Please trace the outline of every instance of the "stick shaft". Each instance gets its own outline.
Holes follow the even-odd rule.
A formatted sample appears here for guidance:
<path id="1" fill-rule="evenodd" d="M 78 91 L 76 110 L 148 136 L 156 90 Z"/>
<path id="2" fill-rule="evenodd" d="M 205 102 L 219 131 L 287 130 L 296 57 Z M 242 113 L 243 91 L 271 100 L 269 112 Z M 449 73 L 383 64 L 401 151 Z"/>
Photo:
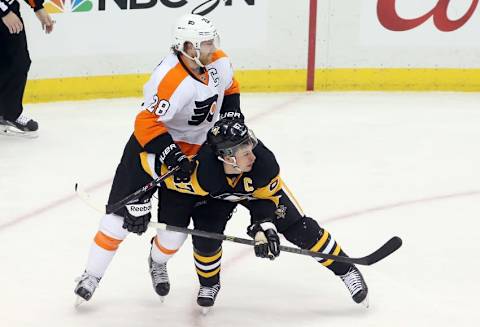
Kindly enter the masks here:
<path id="1" fill-rule="evenodd" d="M 340 262 L 348 263 L 352 264 L 369 265 L 373 264 L 381 260 L 395 251 L 401 246 L 401 239 L 397 237 L 393 237 L 377 250 L 368 256 L 360 258 L 353 258 L 342 256 L 337 256 L 329 254 L 325 254 L 320 252 L 315 252 L 303 249 L 284 246 L 280 246 L 280 251 L 327 259 L 331 259 Z M 148 227 L 193 235 L 206 238 L 229 241 L 231 242 L 254 246 L 255 242 L 250 239 L 246 239 L 227 235 L 180 227 L 168 225 L 161 223 L 150 222 Z"/>

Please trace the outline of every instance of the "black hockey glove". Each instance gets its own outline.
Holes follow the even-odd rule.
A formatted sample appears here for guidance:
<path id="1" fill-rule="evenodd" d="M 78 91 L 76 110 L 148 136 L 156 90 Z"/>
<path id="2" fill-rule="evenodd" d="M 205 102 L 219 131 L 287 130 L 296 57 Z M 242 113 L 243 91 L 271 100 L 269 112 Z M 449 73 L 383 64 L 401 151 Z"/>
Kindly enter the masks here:
<path id="1" fill-rule="evenodd" d="M 273 260 L 280 255 L 280 243 L 276 228 L 271 219 L 265 219 L 247 227 L 247 234 L 255 240 L 255 245 L 254 249 L 256 257 L 268 258 L 271 260 Z"/>
<path id="2" fill-rule="evenodd" d="M 166 164 L 169 170 L 170 170 L 177 166 L 180 168 L 173 173 L 176 182 L 189 183 L 191 175 L 195 169 L 195 161 L 190 161 L 188 158 L 180 149 L 174 142 L 164 149 L 159 158 L 161 162 Z"/>
<path id="3" fill-rule="evenodd" d="M 220 110 L 220 119 L 225 119 L 240 120 L 243 124 L 244 120 L 244 116 L 241 111 L 240 106 L 240 94 L 236 93 L 234 94 L 225 95 L 224 100 L 223 98 L 222 106 Z"/>
<path id="4" fill-rule="evenodd" d="M 146 231 L 151 218 L 151 204 L 150 200 L 151 194 L 142 198 L 133 203 L 125 205 L 126 210 L 125 211 L 124 221 L 122 227 L 130 232 L 140 235 Z"/>
<path id="5" fill-rule="evenodd" d="M 243 123 L 245 118 L 244 119 L 244 115 L 239 111 L 229 111 L 220 114 L 220 120 L 223 119 L 239 120 L 240 121 Z"/>

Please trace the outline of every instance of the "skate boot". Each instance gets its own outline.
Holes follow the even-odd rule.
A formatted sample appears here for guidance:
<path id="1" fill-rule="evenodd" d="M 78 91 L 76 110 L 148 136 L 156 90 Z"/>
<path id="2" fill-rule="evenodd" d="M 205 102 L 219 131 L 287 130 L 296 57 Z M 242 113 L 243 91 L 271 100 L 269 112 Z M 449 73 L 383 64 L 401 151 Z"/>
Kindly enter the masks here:
<path id="1" fill-rule="evenodd" d="M 152 258 L 150 253 L 148 261 L 152 283 L 156 293 L 160 296 L 160 300 L 163 302 L 165 296 L 169 294 L 170 286 L 169 279 L 167 270 L 166 263 L 161 264 L 155 262 Z"/>
<path id="2" fill-rule="evenodd" d="M 368 309 L 369 306 L 368 299 L 367 294 L 368 296 L 368 288 L 360 271 L 354 266 L 352 266 L 345 275 L 339 275 L 339 276 L 346 286 L 355 302 L 361 304 Z"/>
<path id="3" fill-rule="evenodd" d="M 200 286 L 199 292 L 197 298 L 197 304 L 202 308 L 202 312 L 203 314 L 207 314 L 212 306 L 213 306 L 216 298 L 220 289 L 220 284 L 218 283 L 210 287 L 208 286 Z"/>
<path id="4" fill-rule="evenodd" d="M 24 136 L 30 138 L 34 138 L 38 136 L 38 123 L 32 119 L 22 114 L 14 121 L 11 121 L 3 119 L 0 122 L 1 130 L 4 134 L 9 135 L 15 135 Z"/>
<path id="5" fill-rule="evenodd" d="M 98 285 L 101 279 L 89 274 L 85 271 L 82 275 L 75 280 L 78 283 L 74 291 L 77 296 L 75 306 L 77 307 L 84 302 L 90 300 Z"/>

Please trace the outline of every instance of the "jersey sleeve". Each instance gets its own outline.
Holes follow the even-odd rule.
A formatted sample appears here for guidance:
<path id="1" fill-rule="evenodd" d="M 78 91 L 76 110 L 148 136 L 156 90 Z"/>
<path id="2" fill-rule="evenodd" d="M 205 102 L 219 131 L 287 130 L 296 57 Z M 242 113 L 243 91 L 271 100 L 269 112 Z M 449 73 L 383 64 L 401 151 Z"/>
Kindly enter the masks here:
<path id="1" fill-rule="evenodd" d="M 168 122 L 173 119 L 177 112 L 186 106 L 191 100 L 193 96 L 192 91 L 188 92 L 189 86 L 188 74 L 179 63 L 172 68 L 161 78 L 158 76 L 162 76 L 161 72 L 155 72 L 144 87 L 144 101 L 142 105 L 142 110 L 136 117 L 134 129 L 134 134 L 139 143 L 150 152 L 159 153 L 164 148 L 158 148 L 157 144 L 163 144 L 165 138 L 161 139 L 163 135 L 168 133 Z M 163 69 L 163 66 L 156 69 Z"/>
<path id="2" fill-rule="evenodd" d="M 259 144 L 255 147 L 254 152 L 257 159 L 254 168 L 254 174 L 252 180 L 254 183 L 254 192 L 251 194 L 254 199 L 249 202 L 249 206 L 252 223 L 268 217 L 272 217 L 279 204 L 280 198 L 279 194 L 282 189 L 283 184 L 280 175 L 280 168 L 273 153 L 259 140 Z"/>
<path id="3" fill-rule="evenodd" d="M 43 6 L 44 0 L 24 0 L 35 12 L 43 8 Z"/>
<path id="4" fill-rule="evenodd" d="M 0 0 L 0 17 L 3 17 L 9 13 L 12 9 L 12 7 L 16 4 L 18 7 L 18 3 L 16 3 L 16 0 Z M 3 22 L 2 23 L 3 25 Z"/>
<path id="5" fill-rule="evenodd" d="M 226 178 L 222 162 L 219 161 L 209 145 L 204 143 L 200 149 L 195 159 L 197 161 L 198 173 L 198 180 L 200 185 L 210 194 L 214 194 L 221 190 L 222 186 L 225 182 Z"/>
<path id="6" fill-rule="evenodd" d="M 187 194 L 199 196 L 206 196 L 213 193 L 221 188 L 221 181 L 226 179 L 223 170 L 223 166 L 220 161 L 217 160 L 210 148 L 210 147 L 204 144 L 196 156 L 190 159 L 196 161 L 196 167 L 189 182 L 186 183 L 176 182 L 172 175 L 164 180 L 164 186 L 171 190 Z M 140 159 L 143 170 L 150 176 L 155 179 L 167 173 L 168 169 L 166 165 L 161 163 L 157 155 L 152 153 L 142 152 L 140 155 Z"/>
<path id="7" fill-rule="evenodd" d="M 163 186 L 171 190 L 182 193 L 199 196 L 205 196 L 209 194 L 204 188 L 205 186 L 199 184 L 198 179 L 199 170 L 199 166 L 197 166 L 193 173 L 189 182 L 185 183 L 176 181 L 173 176 L 167 177 L 163 182 Z M 139 155 L 142 168 L 148 175 L 154 179 L 156 179 L 168 172 L 168 169 L 166 165 L 161 163 L 159 159 L 159 155 L 157 154 L 145 152 L 141 152 Z"/>
<path id="8" fill-rule="evenodd" d="M 280 174 L 280 168 L 278 163 L 273 153 L 265 146 L 261 140 L 258 140 L 258 144 L 256 146 L 253 150 L 253 152 L 256 158 L 254 168 L 251 173 L 254 183 L 253 187 L 257 190 L 262 189 L 266 186 L 270 185 L 271 181 Z"/>
<path id="9" fill-rule="evenodd" d="M 244 120 L 243 114 L 241 113 L 240 106 L 240 87 L 239 82 L 235 79 L 233 67 L 229 58 L 222 50 L 216 50 L 212 57 L 212 61 L 214 61 L 216 67 L 219 71 L 222 81 L 224 90 L 224 96 L 221 109 L 220 107 L 220 119 L 225 118 L 238 118 Z"/>
<path id="10" fill-rule="evenodd" d="M 12 11 L 14 6 L 17 6 L 17 10 L 19 5 L 17 1 L 18 0 L 0 0 L 0 17 L 4 17 L 6 15 L 11 11 Z M 35 12 L 41 9 L 43 9 L 43 6 L 44 0 L 25 0 L 25 1 Z"/>
<path id="11" fill-rule="evenodd" d="M 238 81 L 234 76 L 234 70 L 231 62 L 229 58 L 226 53 L 221 50 L 216 50 L 212 57 L 212 61 L 217 62 L 217 66 L 220 71 L 220 76 L 222 76 L 224 86 L 225 90 L 225 96 L 232 94 L 240 94 L 240 85 Z"/>

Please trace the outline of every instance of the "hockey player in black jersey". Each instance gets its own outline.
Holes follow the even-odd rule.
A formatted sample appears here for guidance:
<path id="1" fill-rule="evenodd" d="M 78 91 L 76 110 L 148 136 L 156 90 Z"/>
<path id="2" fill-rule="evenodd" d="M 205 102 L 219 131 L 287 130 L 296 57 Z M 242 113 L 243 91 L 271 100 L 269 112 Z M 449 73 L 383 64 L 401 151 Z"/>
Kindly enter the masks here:
<path id="1" fill-rule="evenodd" d="M 262 142 L 257 140 L 253 134 L 242 121 L 222 119 L 208 132 L 207 143 L 202 146 L 196 158 L 197 167 L 188 183 L 183 183 L 172 178 L 167 179 L 159 191 L 159 221 L 171 225 L 187 227 L 191 216 L 196 229 L 212 232 L 222 233 L 236 206 L 240 204 L 248 208 L 251 216 L 251 223 L 246 232 L 255 240 L 255 254 L 259 257 L 274 259 L 280 254 L 279 248 L 280 242 L 277 233 L 283 234 L 286 239 L 301 248 L 328 254 L 347 256 L 329 232 L 324 229 L 313 219 L 305 215 L 279 175 L 279 166 L 274 155 Z M 212 306 L 220 289 L 220 269 L 222 252 L 221 241 L 193 236 L 194 256 L 196 268 L 201 283 L 197 301 L 203 308 Z M 368 306 L 368 288 L 359 270 L 353 265 L 335 261 L 315 258 L 325 267 L 341 278 L 348 289 L 354 301 Z M 163 264 L 178 250 L 185 240 L 185 235 L 173 232 L 158 230 L 151 249 L 150 261 Z M 154 270 L 151 278 L 158 294 L 166 295 L 170 286 L 168 279 L 157 284 Z M 161 170 L 162 174 L 166 172 L 166 166 L 149 167 L 146 160 L 145 166 L 149 172 Z"/>

